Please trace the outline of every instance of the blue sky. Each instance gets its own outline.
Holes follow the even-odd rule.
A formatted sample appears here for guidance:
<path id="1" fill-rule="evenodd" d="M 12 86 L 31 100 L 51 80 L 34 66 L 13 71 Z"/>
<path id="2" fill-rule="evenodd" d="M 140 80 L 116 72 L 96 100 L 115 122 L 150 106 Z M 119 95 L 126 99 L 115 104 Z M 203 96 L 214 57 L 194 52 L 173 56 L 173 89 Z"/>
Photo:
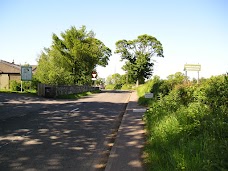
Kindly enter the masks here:
<path id="1" fill-rule="evenodd" d="M 208 77 L 228 72 L 228 0 L 108 0 L 66 0 L 62 1 L 58 0 L 0 0 L 0 59 L 21 64 L 37 64 L 36 59 L 44 47 L 50 47 L 52 40 L 52 33 L 59 34 L 72 26 L 80 27 L 85 24 L 88 31 L 93 30 L 98 38 L 114 52 L 115 50 L 115 42 L 122 39 L 131 40 L 142 34 L 148 34 L 154 36 L 162 43 L 164 51 L 164 58 L 153 58 L 157 61 L 154 68 L 154 75 L 158 75 L 162 78 L 179 71 L 183 72 L 184 64 L 202 64 L 201 77 Z M 105 68 L 99 67 L 97 69 L 100 77 L 105 77 L 116 72 L 123 74 L 124 73 L 121 69 L 122 64 L 119 56 L 113 53 L 112 57 L 110 57 L 109 65 Z M 197 77 L 197 73 L 189 72 L 189 77 Z"/>

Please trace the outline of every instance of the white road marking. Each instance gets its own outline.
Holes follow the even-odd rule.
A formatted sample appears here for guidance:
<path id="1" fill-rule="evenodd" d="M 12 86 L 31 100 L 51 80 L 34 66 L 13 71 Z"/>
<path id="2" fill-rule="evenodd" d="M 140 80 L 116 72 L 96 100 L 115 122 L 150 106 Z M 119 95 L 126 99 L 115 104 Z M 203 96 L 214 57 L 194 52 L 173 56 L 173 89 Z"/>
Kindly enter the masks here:
<path id="1" fill-rule="evenodd" d="M 71 110 L 71 112 L 74 112 L 80 109 L 78 108 L 74 108 L 76 109 Z"/>
<path id="2" fill-rule="evenodd" d="M 0 147 L 1 148 L 9 144 L 10 143 L 6 143 L 1 146 Z"/>

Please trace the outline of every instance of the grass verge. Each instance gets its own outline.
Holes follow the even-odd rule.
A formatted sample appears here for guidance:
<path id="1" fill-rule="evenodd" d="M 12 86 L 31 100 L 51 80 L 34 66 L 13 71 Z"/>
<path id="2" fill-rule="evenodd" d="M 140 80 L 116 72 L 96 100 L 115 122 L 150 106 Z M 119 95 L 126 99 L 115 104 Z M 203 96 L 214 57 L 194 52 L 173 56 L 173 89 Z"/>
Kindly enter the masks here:
<path id="1" fill-rule="evenodd" d="M 31 90 L 21 91 L 23 92 L 19 91 L 15 91 L 3 89 L 2 90 L 1 88 L 0 93 L 12 93 L 23 94 L 27 94 L 36 95 L 37 91 L 35 90 Z"/>

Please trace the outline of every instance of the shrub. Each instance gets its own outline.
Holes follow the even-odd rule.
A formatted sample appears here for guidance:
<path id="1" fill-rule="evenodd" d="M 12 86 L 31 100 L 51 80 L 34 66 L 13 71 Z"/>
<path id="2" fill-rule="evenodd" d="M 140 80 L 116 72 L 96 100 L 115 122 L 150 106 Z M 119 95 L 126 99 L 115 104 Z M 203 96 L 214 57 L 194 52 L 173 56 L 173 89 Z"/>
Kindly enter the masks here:
<path id="1" fill-rule="evenodd" d="M 123 84 L 115 84 L 114 89 L 117 90 L 121 89 L 122 85 Z"/>
<path id="2" fill-rule="evenodd" d="M 121 90 L 132 90 L 134 86 L 131 84 L 124 84 L 121 88 Z"/>
<path id="3" fill-rule="evenodd" d="M 10 81 L 10 87 L 11 91 L 20 91 L 21 89 L 21 83 L 14 80 Z"/>
<path id="4" fill-rule="evenodd" d="M 115 85 L 111 84 L 108 85 L 107 86 L 106 84 L 105 89 L 110 90 L 114 90 Z"/>
<path id="5" fill-rule="evenodd" d="M 33 90 L 37 90 L 38 84 L 39 83 L 41 82 L 34 76 L 32 79 L 31 86 L 31 87 Z"/>

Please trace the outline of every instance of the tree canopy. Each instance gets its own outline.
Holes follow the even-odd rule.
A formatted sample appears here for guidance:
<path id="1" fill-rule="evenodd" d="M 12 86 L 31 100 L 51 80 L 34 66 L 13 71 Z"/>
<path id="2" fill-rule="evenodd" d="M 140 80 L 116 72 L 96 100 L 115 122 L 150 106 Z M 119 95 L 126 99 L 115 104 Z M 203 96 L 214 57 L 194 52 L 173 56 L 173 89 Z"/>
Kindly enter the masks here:
<path id="1" fill-rule="evenodd" d="M 38 62 L 38 66 L 36 75 L 37 79 L 43 83 L 52 84 L 89 84 L 91 81 L 91 74 L 93 70 L 95 70 L 97 65 L 106 66 L 111 55 L 111 50 L 107 47 L 99 40 L 95 38 L 95 33 L 92 31 L 87 32 L 85 25 L 78 29 L 72 26 L 71 28 L 61 33 L 61 37 L 59 37 L 55 34 L 53 34 L 52 39 L 52 44 L 49 48 L 45 48 L 39 57 Z"/>
<path id="2" fill-rule="evenodd" d="M 127 77 L 129 82 L 136 81 L 137 79 L 140 83 L 144 83 L 144 80 L 150 78 L 152 75 L 154 63 L 154 61 L 152 57 L 156 56 L 159 57 L 164 57 L 163 54 L 163 48 L 161 43 L 155 37 L 145 34 L 137 37 L 137 39 L 131 40 L 120 40 L 116 42 L 116 49 L 115 53 L 120 54 L 121 56 L 121 61 L 125 60 L 125 65 L 123 65 L 122 69 L 127 72 Z"/>

